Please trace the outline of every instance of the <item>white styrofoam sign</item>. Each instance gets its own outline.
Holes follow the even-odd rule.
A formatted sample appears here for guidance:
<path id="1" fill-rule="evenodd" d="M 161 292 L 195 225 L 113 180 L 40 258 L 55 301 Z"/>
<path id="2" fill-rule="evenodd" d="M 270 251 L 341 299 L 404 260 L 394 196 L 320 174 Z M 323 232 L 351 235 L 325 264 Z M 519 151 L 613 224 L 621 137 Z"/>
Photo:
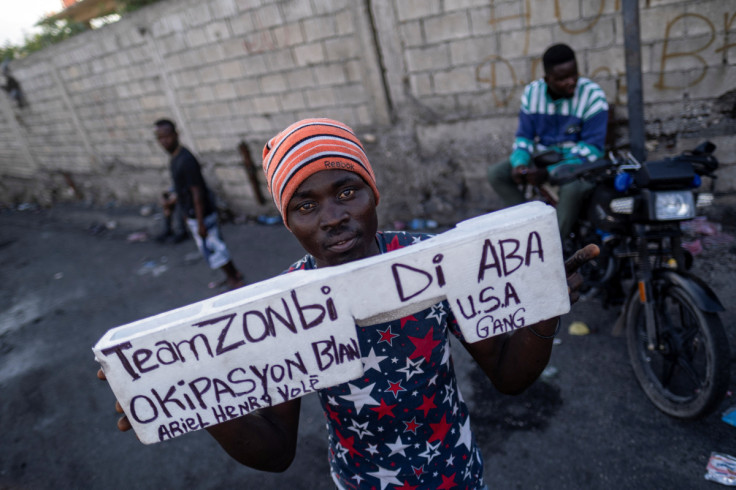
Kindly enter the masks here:
<path id="1" fill-rule="evenodd" d="M 168 439 L 246 414 L 258 408 L 273 405 L 360 377 L 364 373 L 355 324 L 370 325 L 405 317 L 447 298 L 467 342 L 475 342 L 569 312 L 570 308 L 558 229 L 554 209 L 536 201 L 461 222 L 454 229 L 406 248 L 338 266 L 286 274 L 174 310 L 109 330 L 92 349 L 139 439 L 146 444 Z"/>

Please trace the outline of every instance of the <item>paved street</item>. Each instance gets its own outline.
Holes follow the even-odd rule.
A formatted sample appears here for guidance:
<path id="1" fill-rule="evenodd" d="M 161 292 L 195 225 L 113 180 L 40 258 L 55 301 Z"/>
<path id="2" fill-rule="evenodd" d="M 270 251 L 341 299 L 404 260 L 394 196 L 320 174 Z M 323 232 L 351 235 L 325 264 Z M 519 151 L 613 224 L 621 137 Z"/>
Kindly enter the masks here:
<path id="1" fill-rule="evenodd" d="M 132 433 L 119 433 L 115 427 L 114 397 L 105 382 L 98 381 L 91 348 L 107 329 L 210 297 L 221 291 L 208 285 L 221 279 L 219 271 L 211 272 L 197 255 L 192 241 L 174 245 L 128 241 L 134 232 L 153 232 L 156 222 L 132 209 L 89 209 L 79 205 L 66 205 L 43 211 L 0 211 L 0 426 L 4 435 L 0 447 L 0 489 L 130 489 L 203 489 L 232 487 L 262 489 L 330 489 L 322 414 L 314 395 L 306 397 L 300 423 L 300 445 L 295 463 L 283 474 L 260 473 L 234 463 L 204 430 L 170 441 L 145 447 Z M 702 477 L 711 451 L 736 455 L 736 428 L 720 420 L 720 412 L 736 404 L 736 397 L 727 398 L 717 412 L 699 421 L 682 422 L 661 414 L 650 404 L 637 384 L 628 361 L 625 340 L 610 335 L 616 313 L 592 302 L 578 304 L 564 319 L 560 341 L 553 351 L 550 374 L 517 398 L 496 394 L 464 352 L 455 348 L 455 362 L 465 400 L 470 405 L 472 423 L 486 460 L 486 478 L 491 488 L 510 489 L 719 488 Z M 299 245 L 281 225 L 227 224 L 223 229 L 236 263 L 252 283 L 272 277 L 302 255 Z M 733 249 L 696 258 L 696 269 L 709 283 L 729 310 L 721 316 L 733 344 L 736 295 Z M 587 336 L 570 336 L 567 327 L 573 319 L 587 323 L 593 331 Z M 736 372 L 732 365 L 731 391 L 736 385 Z"/>

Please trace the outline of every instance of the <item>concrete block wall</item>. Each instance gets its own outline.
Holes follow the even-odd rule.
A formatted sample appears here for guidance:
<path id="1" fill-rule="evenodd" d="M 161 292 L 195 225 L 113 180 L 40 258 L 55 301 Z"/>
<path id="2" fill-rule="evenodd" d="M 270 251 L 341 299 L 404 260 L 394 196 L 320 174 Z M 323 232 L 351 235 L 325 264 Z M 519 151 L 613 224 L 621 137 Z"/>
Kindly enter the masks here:
<path id="1" fill-rule="evenodd" d="M 6 99 L 0 105 L 0 203 L 32 198 L 44 202 L 72 196 L 132 203 L 154 203 L 159 190 L 169 185 L 166 157 L 151 135 L 151 122 L 162 116 L 178 121 L 183 141 L 200 156 L 207 176 L 225 203 L 237 212 L 256 214 L 273 209 L 256 203 L 236 148 L 246 140 L 257 163 L 265 140 L 300 117 L 327 116 L 343 120 L 364 135 L 382 190 L 381 218 L 384 222 L 424 215 L 450 223 L 494 208 L 499 204 L 485 180 L 486 165 L 507 156 L 515 129 L 519 98 L 525 83 L 542 76 L 541 53 L 553 42 L 567 42 L 577 51 L 580 71 L 600 83 L 615 109 L 617 142 L 626 144 L 626 93 L 621 0 L 164 0 L 101 29 L 83 34 L 10 65 L 31 105 L 19 110 Z M 726 0 L 640 0 L 643 84 L 650 155 L 672 154 L 708 136 L 718 142 L 725 176 L 733 175 L 734 90 L 736 7 Z M 736 191 L 734 178 L 719 179 L 720 191 Z M 72 181 L 78 193 L 68 191 Z"/>

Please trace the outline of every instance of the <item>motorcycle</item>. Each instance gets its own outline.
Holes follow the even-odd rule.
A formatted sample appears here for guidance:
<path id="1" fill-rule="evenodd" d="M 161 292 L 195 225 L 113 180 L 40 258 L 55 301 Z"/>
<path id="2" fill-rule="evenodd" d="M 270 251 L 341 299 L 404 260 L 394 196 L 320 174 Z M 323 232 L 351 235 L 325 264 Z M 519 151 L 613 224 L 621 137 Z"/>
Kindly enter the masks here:
<path id="1" fill-rule="evenodd" d="M 707 141 L 692 151 L 660 160 L 639 162 L 630 153 L 622 156 L 611 153 L 608 158 L 577 165 L 561 165 L 549 171 L 549 183 L 558 186 L 579 178 L 591 183 L 594 187 L 572 234 L 562 241 L 567 255 L 589 243 L 595 243 L 600 247 L 601 255 L 581 270 L 588 286 L 583 298 L 599 297 L 604 306 L 619 305 L 621 309 L 613 334 L 625 333 L 629 357 L 636 379 L 651 402 L 662 412 L 679 419 L 696 419 L 711 413 L 723 400 L 730 381 L 730 354 L 728 341 L 719 313 L 725 309 L 714 292 L 702 279 L 689 272 L 694 257 L 682 247 L 681 222 L 694 219 L 697 209 L 712 203 L 713 194 L 700 189 L 703 176 L 709 176 L 713 187 L 718 162 L 714 155 L 715 145 Z M 539 191 L 547 202 L 554 204 L 555 194 L 548 189 Z M 549 163 L 549 155 L 534 160 Z"/>

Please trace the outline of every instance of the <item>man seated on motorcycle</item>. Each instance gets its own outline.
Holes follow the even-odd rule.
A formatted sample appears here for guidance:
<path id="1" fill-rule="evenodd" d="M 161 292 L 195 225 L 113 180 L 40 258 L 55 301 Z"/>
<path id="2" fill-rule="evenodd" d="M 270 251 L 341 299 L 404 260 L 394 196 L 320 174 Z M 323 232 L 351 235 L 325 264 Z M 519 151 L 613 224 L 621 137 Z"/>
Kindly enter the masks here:
<path id="1" fill-rule="evenodd" d="M 544 184 L 548 178 L 548 171 L 557 166 L 571 164 L 575 165 L 600 158 L 604 153 L 608 116 L 608 106 L 604 92 L 594 81 L 579 76 L 574 50 L 564 44 L 555 44 L 547 49 L 543 55 L 544 77 L 532 82 L 525 87 L 521 100 L 518 126 L 511 154 L 508 159 L 488 167 L 488 181 L 507 207 L 525 202 L 525 196 L 519 186 L 526 184 L 537 186 Z M 574 181 L 560 187 L 557 208 L 558 225 L 563 239 L 569 235 L 577 219 L 584 199 L 592 187 L 588 182 Z M 534 157 L 543 151 L 545 156 L 536 159 L 537 166 Z"/>

